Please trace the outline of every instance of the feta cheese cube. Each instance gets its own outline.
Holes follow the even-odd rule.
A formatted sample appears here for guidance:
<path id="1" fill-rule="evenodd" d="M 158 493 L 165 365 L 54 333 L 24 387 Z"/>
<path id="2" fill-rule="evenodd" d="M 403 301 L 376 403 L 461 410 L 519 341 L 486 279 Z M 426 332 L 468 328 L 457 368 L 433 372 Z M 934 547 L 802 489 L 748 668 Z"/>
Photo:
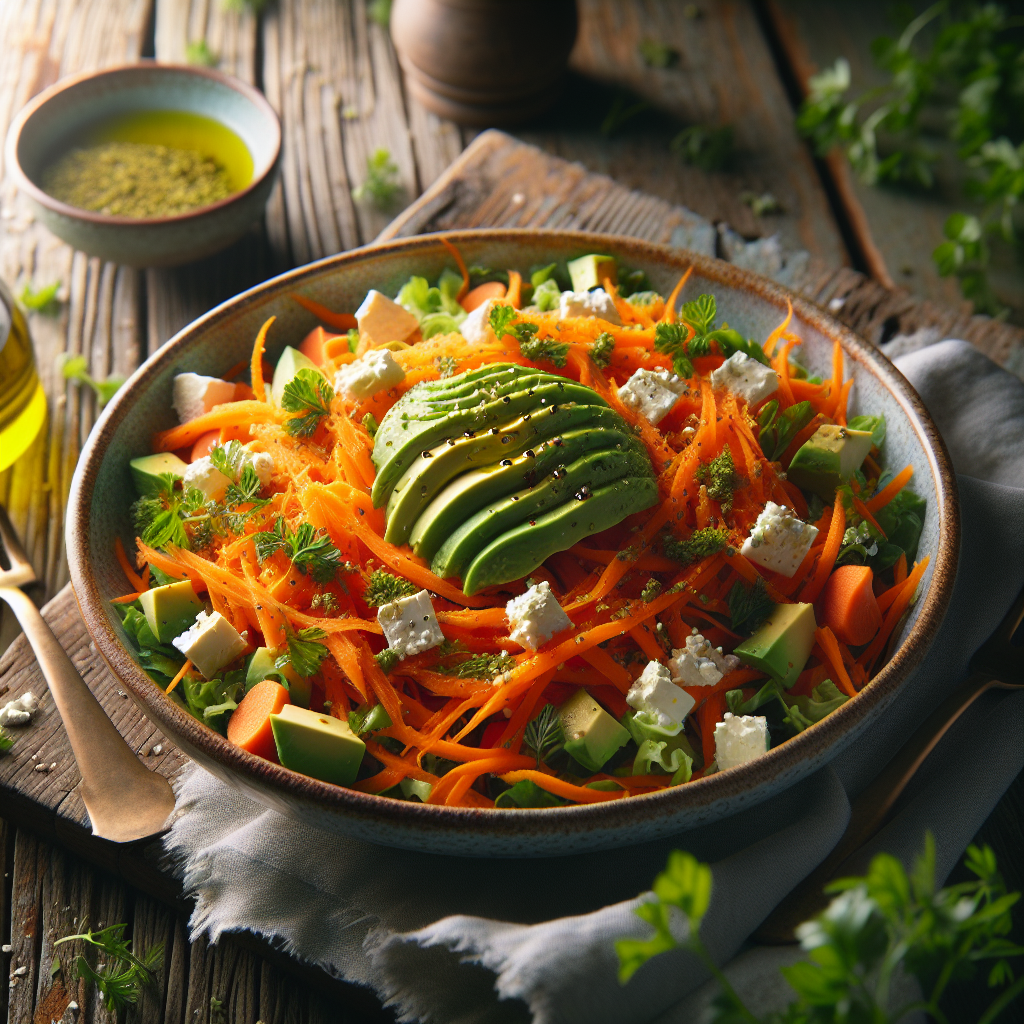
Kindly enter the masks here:
<path id="1" fill-rule="evenodd" d="M 789 578 L 793 576 L 806 556 L 819 531 L 816 527 L 800 520 L 785 506 L 781 506 L 769 501 L 759 516 L 748 538 L 743 541 L 741 553 L 755 563 Z"/>
<path id="2" fill-rule="evenodd" d="M 360 401 L 370 397 L 382 390 L 395 386 L 404 380 L 405 372 L 388 349 L 371 349 L 360 358 L 340 368 L 335 377 L 335 389 L 353 401 Z"/>
<path id="3" fill-rule="evenodd" d="M 197 418 L 210 410 L 216 405 L 234 401 L 235 385 L 221 379 L 188 372 L 177 374 L 174 379 L 172 405 L 179 417 L 180 422 L 184 423 Z"/>
<path id="4" fill-rule="evenodd" d="M 669 670 L 658 661 L 650 661 L 628 691 L 626 698 L 627 703 L 664 729 L 679 726 L 695 705 L 695 699 L 673 683 Z"/>
<path id="5" fill-rule="evenodd" d="M 559 315 L 563 318 L 587 316 L 596 316 L 614 325 L 621 326 L 622 322 L 611 296 L 604 289 L 599 287 L 591 291 L 563 292 L 560 297 L 559 308 Z"/>
<path id="6" fill-rule="evenodd" d="M 19 697 L 8 702 L 0 711 L 0 727 L 11 725 L 24 725 L 30 722 L 33 714 L 38 706 L 38 699 L 33 692 L 28 691 Z"/>
<path id="7" fill-rule="evenodd" d="M 227 489 L 234 481 L 215 467 L 210 456 L 205 456 L 193 462 L 187 467 L 183 476 L 183 486 L 186 490 L 191 487 L 199 489 L 207 501 L 221 501 L 224 497 Z"/>
<path id="8" fill-rule="evenodd" d="M 536 650 L 557 633 L 571 626 L 571 621 L 558 602 L 546 580 L 530 587 L 526 592 L 507 603 L 506 612 L 510 627 L 510 638 L 527 649 Z"/>
<path id="9" fill-rule="evenodd" d="M 188 658 L 205 678 L 210 679 L 220 670 L 240 656 L 247 646 L 245 641 L 230 622 L 218 612 L 209 614 L 202 610 L 192 626 L 184 633 L 172 640 L 173 646 Z"/>
<path id="10" fill-rule="evenodd" d="M 377 617 L 390 648 L 398 651 L 401 658 L 418 654 L 435 647 L 443 641 L 444 637 L 437 620 L 428 592 L 422 590 L 416 594 L 398 599 L 379 608 Z"/>
<path id="11" fill-rule="evenodd" d="M 753 406 L 763 401 L 776 392 L 778 388 L 778 375 L 772 368 L 763 364 L 744 353 L 737 351 L 731 356 L 717 369 L 713 371 L 710 378 L 713 388 L 726 388 L 736 395 L 745 398 L 749 405 Z"/>
<path id="12" fill-rule="evenodd" d="M 419 320 L 400 305 L 376 290 L 370 290 L 355 314 L 360 334 L 369 336 L 372 345 L 377 346 L 394 341 L 404 341 L 419 328 Z"/>
<path id="13" fill-rule="evenodd" d="M 688 390 L 686 382 L 674 374 L 666 370 L 653 371 L 648 369 L 638 369 L 618 391 L 618 396 L 625 406 L 643 416 L 653 425 L 657 425 L 671 410 L 679 397 Z"/>
<path id="14" fill-rule="evenodd" d="M 714 736 L 716 748 L 716 760 L 719 770 L 726 770 L 746 763 L 765 753 L 768 748 L 768 735 L 766 718 L 759 716 L 735 716 L 726 711 L 723 721 L 716 724 Z"/>
<path id="15" fill-rule="evenodd" d="M 463 337 L 472 344 L 481 345 L 495 343 L 497 339 L 489 323 L 490 314 L 494 307 L 499 304 L 495 299 L 489 299 L 469 313 L 458 328 Z"/>
<path id="16" fill-rule="evenodd" d="M 274 469 L 274 461 L 271 455 L 265 452 L 255 452 L 250 450 L 243 464 L 243 469 L 245 464 L 251 465 L 262 485 L 265 486 L 269 483 Z"/>
<path id="17" fill-rule="evenodd" d="M 686 639 L 684 649 L 674 649 L 668 667 L 673 682 L 686 686 L 700 686 L 715 685 L 728 673 L 740 666 L 740 659 L 734 655 L 723 655 L 721 648 L 714 648 L 704 636 L 695 630 Z"/>

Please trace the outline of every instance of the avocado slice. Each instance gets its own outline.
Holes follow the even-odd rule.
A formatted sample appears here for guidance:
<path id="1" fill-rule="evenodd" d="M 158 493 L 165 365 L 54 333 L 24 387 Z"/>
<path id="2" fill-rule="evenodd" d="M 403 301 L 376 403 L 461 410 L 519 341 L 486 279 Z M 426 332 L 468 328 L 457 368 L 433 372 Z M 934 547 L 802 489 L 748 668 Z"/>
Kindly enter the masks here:
<path id="1" fill-rule="evenodd" d="M 271 398 L 275 405 L 280 406 L 285 387 L 295 376 L 300 369 L 311 369 L 323 376 L 322 370 L 310 359 L 301 352 L 290 346 L 286 346 L 279 359 L 274 372 L 270 390 Z"/>
<path id="2" fill-rule="evenodd" d="M 734 649 L 734 653 L 745 663 L 766 672 L 788 689 L 794 685 L 808 660 L 813 646 L 816 626 L 813 605 L 801 603 L 775 605 L 769 616 L 757 631 Z"/>
<path id="3" fill-rule="evenodd" d="M 284 706 L 280 712 L 269 716 L 280 763 L 284 766 L 305 775 L 342 786 L 349 786 L 355 781 L 365 750 L 365 743 L 354 734 L 346 721 L 290 704 Z"/>
<path id="4" fill-rule="evenodd" d="M 393 544 L 406 543 L 418 518 L 440 490 L 450 481 L 469 469 L 496 464 L 534 449 L 543 441 L 570 427 L 593 426 L 618 426 L 624 424 L 618 414 L 605 406 L 569 403 L 565 405 L 536 408 L 477 436 L 450 438 L 417 459 L 395 485 L 387 504 L 385 540 Z"/>
<path id="5" fill-rule="evenodd" d="M 870 431 L 860 431 L 837 425 L 829 424 L 821 426 L 795 454 L 787 471 L 787 478 L 800 487 L 817 494 L 826 502 L 834 500 L 835 491 L 838 485 L 852 476 L 861 465 L 872 447 L 872 435 Z"/>
<path id="6" fill-rule="evenodd" d="M 254 653 L 247 666 L 245 685 L 246 692 L 265 679 L 275 680 L 288 689 L 292 703 L 308 709 L 311 697 L 311 679 L 300 676 L 289 664 L 282 668 L 276 668 L 276 659 L 284 652 L 284 648 L 276 649 L 261 647 Z"/>
<path id="7" fill-rule="evenodd" d="M 589 771 L 599 772 L 612 755 L 630 740 L 630 733 L 595 701 L 582 687 L 559 708 L 559 716 L 566 739 L 565 750 L 580 764 Z"/>
<path id="8" fill-rule="evenodd" d="M 585 292 L 602 285 L 602 279 L 609 278 L 612 284 L 617 284 L 617 262 L 614 256 L 595 254 L 589 254 L 568 262 L 567 267 L 570 277 L 573 291 L 580 292 Z"/>
<path id="9" fill-rule="evenodd" d="M 508 531 L 485 547 L 473 560 L 463 574 L 463 592 L 470 596 L 487 587 L 522 578 L 542 564 L 551 554 L 567 549 L 588 535 L 610 528 L 628 515 L 650 507 L 658 501 L 658 488 L 653 476 L 623 478 L 592 492 L 591 496 L 581 501 L 574 498 L 556 510 Z"/>
<path id="10" fill-rule="evenodd" d="M 159 494 L 163 487 L 162 475 L 171 474 L 177 479 L 182 479 L 187 468 L 187 464 L 173 453 L 160 453 L 132 459 L 129 464 L 133 482 L 140 496 L 154 495 Z"/>
<path id="11" fill-rule="evenodd" d="M 430 568 L 437 575 L 444 577 L 456 576 L 491 541 L 530 518 L 550 512 L 569 502 L 579 504 L 576 496 L 585 488 L 592 492 L 622 477 L 643 477 L 650 474 L 650 463 L 645 450 L 642 454 L 624 447 L 590 452 L 567 466 L 563 465 L 564 473 L 549 476 L 537 485 L 487 505 L 457 527 L 438 552 Z"/>
<path id="12" fill-rule="evenodd" d="M 545 442 L 535 449 L 535 457 L 520 455 L 512 459 L 510 465 L 495 465 L 463 474 L 447 485 L 431 502 L 418 518 L 410 537 L 410 544 L 419 556 L 432 559 L 448 538 L 468 519 L 490 503 L 505 498 L 526 486 L 533 486 L 559 467 L 573 462 L 587 452 L 617 447 L 645 454 L 646 450 L 636 438 L 617 429 L 588 427 L 567 432 Z"/>
<path id="13" fill-rule="evenodd" d="M 387 501 L 394 485 L 421 453 L 434 447 L 447 438 L 453 438 L 468 432 L 478 433 L 511 421 L 517 416 L 545 406 L 576 404 L 606 406 L 604 400 L 592 389 L 568 380 L 560 379 L 536 387 L 518 391 L 470 409 L 457 410 L 430 421 L 401 420 L 395 425 L 406 430 L 404 436 L 396 437 L 392 429 L 385 428 L 401 401 L 387 413 L 376 435 L 372 457 L 378 471 L 371 494 L 374 507 L 379 507 Z"/>
<path id="14" fill-rule="evenodd" d="M 140 594 L 139 600 L 150 628 L 160 643 L 165 644 L 184 633 L 194 624 L 200 612 L 204 610 L 204 606 L 195 593 L 190 580 L 185 580 L 153 588 Z"/>

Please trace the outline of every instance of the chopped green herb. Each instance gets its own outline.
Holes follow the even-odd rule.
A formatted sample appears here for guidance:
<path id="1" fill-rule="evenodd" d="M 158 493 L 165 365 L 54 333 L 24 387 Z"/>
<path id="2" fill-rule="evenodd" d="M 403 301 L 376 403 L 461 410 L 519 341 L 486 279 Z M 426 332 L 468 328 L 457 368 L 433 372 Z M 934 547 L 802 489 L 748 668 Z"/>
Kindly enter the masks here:
<path id="1" fill-rule="evenodd" d="M 418 592 L 418 588 L 408 580 L 395 576 L 382 569 L 373 571 L 364 595 L 364 601 L 368 607 L 379 607 L 404 597 L 410 596 Z"/>
<path id="2" fill-rule="evenodd" d="M 713 329 L 717 313 L 717 304 L 714 295 L 706 293 L 700 295 L 694 300 L 683 304 L 680 311 L 680 317 L 684 323 L 690 325 L 698 336 L 706 334 Z"/>
<path id="3" fill-rule="evenodd" d="M 538 767 L 563 748 L 565 736 L 557 709 L 550 702 L 541 711 L 526 727 L 523 738 L 523 745 L 535 756 Z"/>
<path id="4" fill-rule="evenodd" d="M 687 163 L 709 172 L 725 170 L 734 162 L 736 156 L 734 130 L 732 125 L 724 125 L 717 127 L 694 126 L 684 129 L 670 141 L 670 151 Z"/>
<path id="5" fill-rule="evenodd" d="M 646 604 L 652 601 L 662 592 L 663 584 L 653 576 L 645 585 L 641 593 L 641 598 Z"/>
<path id="6" fill-rule="evenodd" d="M 338 611 L 339 605 L 337 595 L 328 591 L 315 594 L 312 598 L 310 604 L 310 610 L 320 610 L 326 615 L 333 615 Z"/>
<path id="7" fill-rule="evenodd" d="M 589 350 L 590 359 L 598 366 L 604 368 L 610 365 L 615 346 L 615 339 L 609 332 L 603 332 L 596 337 Z"/>
<path id="8" fill-rule="evenodd" d="M 314 581 L 321 584 L 333 581 L 342 565 L 341 554 L 326 533 L 318 535 L 316 528 L 308 522 L 302 522 L 294 533 L 280 517 L 275 524 L 274 530 L 255 533 L 253 537 L 257 557 L 262 563 L 279 550 L 283 551 L 301 573 L 310 575 Z"/>
<path id="9" fill-rule="evenodd" d="M 491 310 L 488 318 L 488 322 L 496 337 L 500 340 L 505 334 L 510 333 L 510 326 L 520 313 L 510 305 L 499 304 L 494 306 Z"/>
<path id="10" fill-rule="evenodd" d="M 367 160 L 366 169 L 366 177 L 363 183 L 352 190 L 352 196 L 358 202 L 368 200 L 381 210 L 387 210 L 395 201 L 403 189 L 399 179 L 399 169 L 393 161 L 389 150 L 379 147 Z"/>
<path id="11" fill-rule="evenodd" d="M 491 679 L 516 667 L 516 660 L 506 652 L 495 655 L 483 654 L 474 655 L 454 664 L 445 665 L 439 664 L 434 667 L 434 671 L 447 675 L 463 678 Z"/>
<path id="12" fill-rule="evenodd" d="M 276 659 L 275 667 L 282 669 L 289 665 L 301 676 L 306 678 L 315 675 L 324 659 L 328 656 L 329 651 L 325 645 L 317 642 L 327 636 L 327 632 L 318 627 L 308 627 L 295 632 L 286 626 L 287 650 Z"/>
<path id="13" fill-rule="evenodd" d="M 688 539 L 681 541 L 670 535 L 666 535 L 663 539 L 662 545 L 665 556 L 684 565 L 701 560 L 724 549 L 727 544 L 727 537 L 724 530 L 709 527 L 694 531 Z"/>
<path id="14" fill-rule="evenodd" d="M 695 479 L 706 486 L 709 497 L 719 502 L 724 512 L 731 509 L 735 490 L 743 486 L 745 482 L 744 478 L 736 473 L 731 450 L 727 447 L 709 463 L 702 463 L 694 474 Z"/>
<path id="15" fill-rule="evenodd" d="M 358 328 L 350 328 L 346 333 L 349 351 L 354 354 L 358 347 L 360 338 Z"/>
<path id="16" fill-rule="evenodd" d="M 446 379 L 451 377 L 455 374 L 457 367 L 457 360 L 451 356 L 443 356 L 435 358 L 435 365 L 438 370 L 441 379 Z"/>
<path id="17" fill-rule="evenodd" d="M 56 297 L 61 285 L 59 280 L 36 290 L 29 282 L 24 286 L 19 296 L 20 303 L 28 310 L 46 315 L 54 315 L 59 314 L 61 303 Z"/>
<path id="18" fill-rule="evenodd" d="M 195 66 L 214 67 L 219 63 L 219 57 L 208 45 L 204 38 L 190 43 L 186 47 L 186 59 L 187 63 Z"/>
<path id="19" fill-rule="evenodd" d="M 546 361 L 561 369 L 566 365 L 570 344 L 547 339 L 539 339 L 533 338 L 523 332 L 523 334 L 517 334 L 521 354 L 526 358 L 534 362 Z M 515 325 L 514 331 L 520 328 L 531 328 L 536 331 L 537 327 L 532 324 Z"/>
<path id="20" fill-rule="evenodd" d="M 104 407 L 122 386 L 125 382 L 125 378 L 115 374 L 111 374 L 104 380 L 100 381 L 93 378 L 88 372 L 88 365 L 85 357 L 81 355 L 74 356 L 69 353 L 62 353 L 57 359 L 57 365 L 64 379 L 80 385 L 88 386 L 94 391 L 99 407 Z"/>
<path id="21" fill-rule="evenodd" d="M 367 412 L 363 417 L 361 421 L 362 426 L 366 429 L 371 439 L 375 437 L 380 425 L 373 414 L 374 413 Z"/>
<path id="22" fill-rule="evenodd" d="M 309 437 L 315 432 L 322 419 L 330 414 L 330 406 L 334 398 L 334 390 L 325 377 L 318 371 L 308 368 L 299 369 L 294 378 L 286 384 L 282 395 L 281 404 L 285 411 L 297 414 L 285 422 L 286 431 L 293 437 Z"/>
<path id="23" fill-rule="evenodd" d="M 401 659 L 401 653 L 398 649 L 386 648 L 374 656 L 375 659 L 382 672 L 386 675 L 391 673 Z"/>

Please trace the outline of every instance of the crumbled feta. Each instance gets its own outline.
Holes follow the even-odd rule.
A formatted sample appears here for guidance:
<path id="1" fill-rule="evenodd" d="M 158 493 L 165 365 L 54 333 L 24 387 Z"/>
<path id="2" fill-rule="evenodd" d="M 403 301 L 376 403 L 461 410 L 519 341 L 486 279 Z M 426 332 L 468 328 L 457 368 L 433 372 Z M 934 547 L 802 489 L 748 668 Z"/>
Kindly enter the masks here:
<path id="1" fill-rule="evenodd" d="M 736 395 L 745 398 L 749 405 L 753 406 L 763 401 L 777 391 L 779 378 L 776 372 L 745 353 L 737 351 L 731 356 L 717 369 L 713 371 L 710 378 L 713 388 L 726 388 Z"/>
<path id="2" fill-rule="evenodd" d="M 334 383 L 335 389 L 351 400 L 360 401 L 370 397 L 382 390 L 395 386 L 404 380 L 405 372 L 395 359 L 390 350 L 378 348 L 369 351 L 353 362 L 343 366 L 337 372 Z"/>
<path id="3" fill-rule="evenodd" d="M 221 379 L 189 372 L 177 374 L 174 379 L 172 406 L 176 411 L 182 424 L 198 417 L 211 410 L 214 406 L 235 400 L 235 385 Z"/>
<path id="4" fill-rule="evenodd" d="M 735 716 L 726 711 L 723 721 L 716 724 L 714 736 L 716 747 L 716 760 L 719 770 L 726 770 L 746 763 L 765 753 L 768 748 L 768 735 L 766 718 L 759 716 Z"/>
<path id="5" fill-rule="evenodd" d="M 33 714 L 38 706 L 38 699 L 35 694 L 29 691 L 9 702 L 0 710 L 0 727 L 11 725 L 24 725 L 30 722 Z"/>
<path id="6" fill-rule="evenodd" d="M 569 291 L 560 293 L 559 314 L 561 318 L 588 316 L 596 316 L 614 325 L 621 326 L 622 322 L 611 296 L 604 289 L 599 287 L 591 291 Z"/>
<path id="7" fill-rule="evenodd" d="M 817 528 L 800 520 L 788 508 L 769 501 L 755 523 L 748 538 L 744 540 L 741 550 L 742 554 L 759 565 L 791 578 L 800 566 L 819 532 Z"/>
<path id="8" fill-rule="evenodd" d="M 469 313 L 459 326 L 458 330 L 466 340 L 472 344 L 479 345 L 494 343 L 497 339 L 489 323 L 490 314 L 494 307 L 499 304 L 495 299 L 489 299 Z"/>
<path id="9" fill-rule="evenodd" d="M 376 290 L 370 290 L 355 314 L 360 334 L 369 336 L 372 346 L 378 346 L 394 341 L 404 341 L 419 328 L 419 320 L 400 305 Z"/>
<path id="10" fill-rule="evenodd" d="M 618 391 L 618 396 L 625 406 L 644 416 L 653 425 L 659 423 L 671 410 L 679 397 L 688 390 L 686 382 L 674 374 L 664 369 L 656 371 L 638 368 Z"/>
<path id="11" fill-rule="evenodd" d="M 245 464 L 251 465 L 256 475 L 260 481 L 261 485 L 266 486 L 269 482 L 274 470 L 274 461 L 271 455 L 265 452 L 254 452 L 250 451 L 243 462 L 243 469 Z"/>
<path id="12" fill-rule="evenodd" d="M 510 627 L 510 638 L 527 649 L 536 650 L 557 633 L 571 626 L 571 621 L 558 602 L 546 580 L 530 587 L 527 591 L 507 603 L 506 612 Z"/>
<path id="13" fill-rule="evenodd" d="M 444 637 L 437 620 L 428 592 L 422 590 L 416 594 L 393 601 L 380 607 L 377 617 L 390 648 L 398 651 L 401 658 L 418 654 L 435 647 L 443 641 Z"/>
<path id="14" fill-rule="evenodd" d="M 669 670 L 658 661 L 650 661 L 628 691 L 626 701 L 636 710 L 643 713 L 661 727 L 666 729 L 678 726 L 695 705 L 695 699 L 673 683 Z"/>
<path id="15" fill-rule="evenodd" d="M 207 613 L 201 610 L 192 626 L 184 633 L 172 640 L 172 645 L 190 660 L 206 679 L 210 679 L 221 669 L 236 659 L 246 648 L 246 642 L 230 622 L 219 612 Z"/>
<path id="16" fill-rule="evenodd" d="M 188 465 L 183 476 L 183 489 L 196 488 L 202 492 L 207 501 L 219 501 L 223 499 L 228 487 L 233 483 L 232 479 L 216 468 L 210 456 L 204 456 Z"/>
<path id="17" fill-rule="evenodd" d="M 695 630 L 686 639 L 684 649 L 674 649 L 668 666 L 673 682 L 686 686 L 702 686 L 715 685 L 728 673 L 740 666 L 740 659 L 734 655 L 724 655 L 721 648 L 714 648 L 704 636 Z"/>

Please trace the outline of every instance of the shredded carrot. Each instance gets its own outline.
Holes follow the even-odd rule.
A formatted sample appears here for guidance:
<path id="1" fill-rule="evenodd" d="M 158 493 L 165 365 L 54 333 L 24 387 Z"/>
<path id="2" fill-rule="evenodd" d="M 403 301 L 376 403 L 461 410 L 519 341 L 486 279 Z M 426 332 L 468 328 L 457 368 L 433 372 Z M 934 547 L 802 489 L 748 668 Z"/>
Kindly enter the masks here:
<path id="1" fill-rule="evenodd" d="M 124 604 L 131 603 L 141 597 L 142 592 L 137 592 L 110 599 L 113 604 Z"/>
<path id="2" fill-rule="evenodd" d="M 165 692 L 168 694 L 174 690 L 192 667 L 191 661 L 187 659 L 181 667 L 168 686 Z"/>
<path id="3" fill-rule="evenodd" d="M 508 272 L 509 278 L 509 286 L 505 298 L 510 305 L 517 309 L 521 307 L 521 300 L 522 278 L 518 271 L 511 270 Z"/>
<path id="4" fill-rule="evenodd" d="M 263 372 L 263 356 L 267 334 L 276 317 L 270 317 L 263 325 L 257 335 L 254 345 L 251 364 L 251 385 L 257 401 L 263 402 L 267 401 Z"/>
<path id="5" fill-rule="evenodd" d="M 675 306 L 681 293 L 693 271 L 693 266 L 689 266 L 684 273 L 665 302 L 665 309 L 662 318 L 662 322 L 671 323 L 675 322 Z"/>
<path id="6" fill-rule="evenodd" d="M 126 553 L 120 537 L 116 537 L 114 544 L 114 549 L 116 558 L 129 581 L 134 585 L 137 591 L 143 591 L 148 589 L 145 585 L 142 578 L 134 569 L 131 565 Z"/>
<path id="7" fill-rule="evenodd" d="M 574 785 L 540 771 L 527 769 L 510 771 L 501 776 L 502 780 L 512 785 L 520 781 L 532 781 L 539 787 L 553 794 L 578 803 L 595 803 L 622 798 L 626 791 L 614 792 L 590 789 Z"/>
<path id="8" fill-rule="evenodd" d="M 864 502 L 855 495 L 852 498 L 854 509 L 882 535 L 883 539 L 887 539 L 885 532 L 873 516 L 871 511 Z"/>
<path id="9" fill-rule="evenodd" d="M 837 491 L 831 520 L 826 540 L 813 576 L 800 593 L 800 598 L 803 603 L 813 603 L 818 597 L 834 567 L 835 561 L 838 556 L 845 530 L 845 509 L 842 502 L 841 493 Z"/>
<path id="10" fill-rule="evenodd" d="M 815 638 L 819 646 L 824 653 L 835 676 L 836 685 L 847 696 L 852 697 L 856 695 L 856 691 L 846 670 L 840 650 L 839 643 L 828 626 L 823 626 L 816 629 Z"/>
<path id="11" fill-rule="evenodd" d="M 792 318 L 792 303 L 787 299 L 787 313 L 785 318 L 769 335 L 763 345 L 763 349 L 768 356 L 771 357 L 778 339 L 787 331 Z"/>
<path id="12" fill-rule="evenodd" d="M 896 495 L 909 483 L 914 471 L 912 466 L 908 465 L 888 484 L 865 503 L 867 510 L 872 513 L 877 512 L 891 502 Z"/>
<path id="13" fill-rule="evenodd" d="M 302 306 L 324 323 L 340 331 L 345 332 L 358 326 L 356 318 L 353 314 L 335 312 L 319 303 L 297 293 L 291 293 L 289 297 Z"/>
<path id="14" fill-rule="evenodd" d="M 919 584 L 929 563 L 929 557 L 925 557 L 922 561 L 917 563 L 902 585 L 899 594 L 885 614 L 881 628 L 869 646 L 858 659 L 859 663 L 869 671 L 883 650 L 890 636 L 915 595 Z"/>
<path id="15" fill-rule="evenodd" d="M 904 582 L 908 574 L 906 553 L 902 551 L 896 564 L 894 571 L 894 582 L 898 585 Z"/>
<path id="16" fill-rule="evenodd" d="M 443 235 L 438 238 L 453 257 L 463 278 L 463 283 L 459 291 L 456 296 L 456 301 L 461 302 L 470 289 L 470 275 L 462 256 L 456 247 Z"/>

